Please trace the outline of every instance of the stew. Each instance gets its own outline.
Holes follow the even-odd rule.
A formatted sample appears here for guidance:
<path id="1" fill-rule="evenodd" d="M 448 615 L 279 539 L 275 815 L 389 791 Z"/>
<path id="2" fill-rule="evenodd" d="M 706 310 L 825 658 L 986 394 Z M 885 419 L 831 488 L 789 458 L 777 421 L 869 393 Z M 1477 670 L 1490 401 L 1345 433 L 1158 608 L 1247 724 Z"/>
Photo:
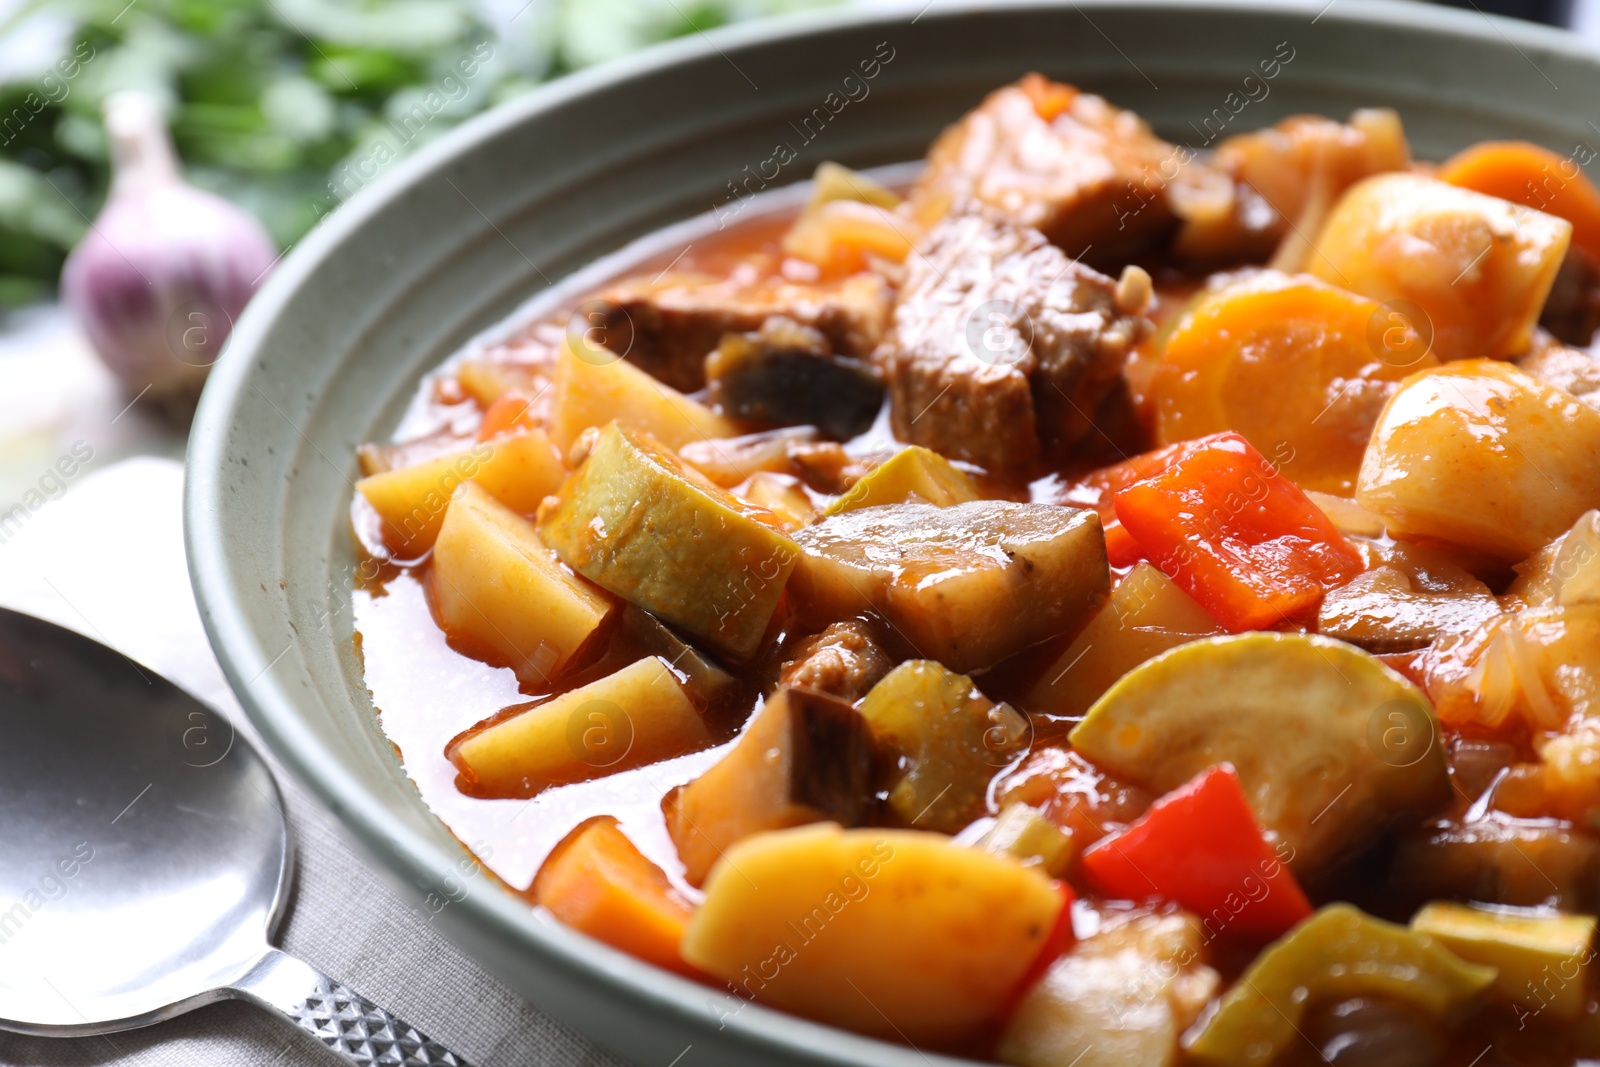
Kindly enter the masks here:
<path id="1" fill-rule="evenodd" d="M 1600 322 L 1600 195 L 1572 156 L 1520 142 L 1480 143 L 1440 165 L 1415 161 L 1394 111 L 1296 117 L 1197 152 L 1161 140 L 1133 113 L 1032 74 L 993 93 L 936 140 L 921 167 L 884 180 L 825 163 L 803 202 L 774 193 L 738 226 L 643 256 L 476 341 L 430 377 L 392 443 L 362 446 L 352 522 L 363 551 L 355 592 L 359 650 L 380 719 L 426 799 L 483 864 L 543 915 L 705 986 L 719 1016 L 754 1002 L 914 1047 L 1023 1065 L 1570 1064 L 1600 1056 L 1593 941 L 1600 898 L 1600 365 L 1589 347 Z"/>

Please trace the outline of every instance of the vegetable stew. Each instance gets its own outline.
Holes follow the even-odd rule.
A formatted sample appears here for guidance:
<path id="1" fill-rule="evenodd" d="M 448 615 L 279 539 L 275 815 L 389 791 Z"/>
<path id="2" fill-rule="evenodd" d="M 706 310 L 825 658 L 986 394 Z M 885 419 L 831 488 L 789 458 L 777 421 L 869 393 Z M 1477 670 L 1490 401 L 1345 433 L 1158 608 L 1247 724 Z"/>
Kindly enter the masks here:
<path id="1" fill-rule="evenodd" d="M 1600 365 L 1589 347 L 1600 324 L 1600 196 L 1573 157 L 1521 142 L 1482 143 L 1441 164 L 1415 162 L 1394 111 L 1295 117 L 1194 154 L 1106 100 L 1032 74 L 993 93 L 935 141 L 922 165 L 883 178 L 825 163 L 801 200 L 773 192 L 739 225 L 662 245 L 544 300 L 431 375 L 392 443 L 363 446 L 351 521 L 364 553 L 355 588 L 358 645 L 380 720 L 426 800 L 491 872 L 554 921 L 705 985 L 716 1015 L 756 1003 L 919 1048 L 1021 1065 L 1574 1064 L 1600 1055 L 1593 941 L 1600 898 Z"/>

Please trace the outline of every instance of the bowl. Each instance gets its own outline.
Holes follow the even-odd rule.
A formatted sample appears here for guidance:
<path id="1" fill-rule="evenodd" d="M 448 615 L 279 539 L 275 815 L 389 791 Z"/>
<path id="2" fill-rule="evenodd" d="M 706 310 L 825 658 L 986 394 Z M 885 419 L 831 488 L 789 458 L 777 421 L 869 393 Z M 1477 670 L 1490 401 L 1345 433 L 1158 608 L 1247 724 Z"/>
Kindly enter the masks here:
<path id="1" fill-rule="evenodd" d="M 710 225 L 742 204 L 746 191 L 800 182 L 825 158 L 860 168 L 918 159 L 934 136 L 989 91 L 1031 69 L 1084 86 L 1142 114 L 1166 137 L 1195 146 L 1305 110 L 1341 117 L 1360 105 L 1399 108 L 1419 158 L 1441 158 L 1477 138 L 1529 138 L 1567 154 L 1600 138 L 1570 101 L 1600 99 L 1600 63 L 1573 36 L 1457 10 L 1356 0 L 1114 3 L 1070 2 L 880 7 L 827 12 L 701 34 L 554 83 L 459 127 L 356 193 L 288 255 L 242 317 L 211 376 L 189 441 L 186 526 L 191 575 L 208 634 L 239 699 L 274 753 L 322 799 L 362 847 L 419 899 L 431 892 L 451 901 L 437 915 L 445 934 L 547 1012 L 631 1060 L 667 1064 L 692 1045 L 695 1064 L 930 1064 L 944 1060 L 777 1013 L 663 972 L 560 926 L 482 873 L 412 787 L 375 718 L 353 639 L 349 592 L 357 563 L 347 525 L 359 443 L 391 433 L 424 373 L 533 294 L 664 225 L 712 211 Z M 876 75 L 865 79 L 860 63 L 877 59 Z M 779 164 L 780 141 L 799 151 Z"/>

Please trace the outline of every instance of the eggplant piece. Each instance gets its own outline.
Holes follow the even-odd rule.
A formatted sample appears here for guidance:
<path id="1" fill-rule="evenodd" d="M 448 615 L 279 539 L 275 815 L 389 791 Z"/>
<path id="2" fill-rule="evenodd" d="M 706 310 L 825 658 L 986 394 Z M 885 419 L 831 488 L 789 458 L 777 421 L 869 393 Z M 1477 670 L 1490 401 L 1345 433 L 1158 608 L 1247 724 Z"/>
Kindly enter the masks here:
<path id="1" fill-rule="evenodd" d="M 1406 575 L 1390 567 L 1379 567 L 1362 574 L 1347 585 L 1329 592 L 1319 610 L 1317 631 L 1375 653 L 1416 652 L 1446 634 L 1466 634 L 1501 612 L 1498 601 L 1490 594 L 1417 593 Z"/>
<path id="2" fill-rule="evenodd" d="M 1397 814 L 1430 810 L 1449 798 L 1449 785 L 1439 725 L 1425 696 L 1410 682 L 1367 653 L 1343 643 L 1315 635 L 1255 632 L 1200 640 L 1172 649 L 1134 669 L 1099 699 L 1069 736 L 1074 749 L 1105 770 L 1164 794 L 1200 772 L 1225 761 L 1234 765 L 1257 819 L 1272 842 L 1293 852 L 1282 856 L 1301 878 L 1323 871 L 1368 844 Z"/>
<path id="3" fill-rule="evenodd" d="M 661 658 L 672 672 L 679 677 L 692 699 L 703 709 L 720 710 L 739 693 L 741 683 L 706 654 L 677 635 L 674 631 L 652 615 L 629 603 L 622 610 L 619 620 L 622 631 L 646 653 Z"/>
<path id="4" fill-rule="evenodd" d="M 1595 911 L 1600 901 L 1600 843 L 1585 833 L 1561 826 L 1496 819 L 1479 821 L 1463 826 L 1443 826 L 1399 838 L 1389 872 L 1389 890 L 1407 902 L 1446 898 L 1468 899 L 1489 904 L 1520 906 L 1549 906 L 1571 911 Z"/>
<path id="5" fill-rule="evenodd" d="M 556 497 L 540 510 L 541 535 L 565 564 L 589 580 L 734 657 L 748 658 L 761 642 L 799 553 L 775 515 L 712 485 L 698 483 L 679 458 L 653 438 L 611 422 L 601 432 Z"/>
<path id="6" fill-rule="evenodd" d="M 1306 1039 L 1300 1046 L 1301 1055 L 1288 1054 L 1275 1063 L 1273 1067 L 1447 1067 L 1451 1039 L 1445 1028 L 1414 1006 L 1385 997 L 1363 996 L 1312 1005 L 1300 1027 Z"/>
<path id="7" fill-rule="evenodd" d="M 1109 592 L 1109 574 L 1099 517 L 1095 513 L 1049 504 L 976 501 L 943 508 L 925 504 L 900 504 L 863 508 L 826 518 L 794 535 L 801 554 L 788 585 L 797 603 L 818 623 L 875 612 L 922 658 L 935 659 L 956 672 L 988 667 L 1016 652 L 1081 625 Z"/>
<path id="8" fill-rule="evenodd" d="M 880 374 L 866 361 L 835 353 L 822 331 L 783 316 L 771 316 L 753 333 L 725 333 L 717 349 L 705 359 L 711 401 L 726 415 L 737 419 L 780 426 L 813 425 L 829 438 L 846 440 L 870 429 L 882 405 L 884 385 Z"/>
<path id="9" fill-rule="evenodd" d="M 1410 1005 L 1447 1025 L 1462 1022 L 1486 989 L 1496 980 L 1496 969 L 1465 962 L 1432 937 L 1370 917 L 1350 905 L 1341 903 L 1324 907 L 1263 951 L 1222 999 L 1220 1005 L 1186 1047 L 1192 1061 L 1222 1067 L 1265 1067 L 1301 1038 L 1297 1029 L 1311 1005 L 1357 996 L 1380 996 Z"/>
<path id="10" fill-rule="evenodd" d="M 895 664 L 881 647 L 871 627 L 858 620 L 847 620 L 829 626 L 826 630 L 803 640 L 780 669 L 780 684 L 815 690 L 852 702 L 864 696 Z"/>
<path id="11" fill-rule="evenodd" d="M 864 824 L 874 805 L 873 779 L 877 762 L 876 746 L 866 720 L 849 704 L 828 694 L 804 689 L 782 687 L 776 690 L 723 758 L 670 797 L 666 805 L 667 825 L 691 884 L 700 885 L 714 864 L 732 844 L 752 834 L 830 820 L 847 827 Z"/>
<path id="12" fill-rule="evenodd" d="M 1026 752 L 1032 739 L 1028 719 L 1004 703 L 996 704 L 979 691 L 970 678 L 954 673 L 934 661 L 914 660 L 902 664 L 880 681 L 860 703 L 860 714 L 869 724 L 881 750 L 895 760 L 888 791 L 888 807 L 905 826 L 955 834 L 986 813 L 989 784 L 996 774 Z"/>

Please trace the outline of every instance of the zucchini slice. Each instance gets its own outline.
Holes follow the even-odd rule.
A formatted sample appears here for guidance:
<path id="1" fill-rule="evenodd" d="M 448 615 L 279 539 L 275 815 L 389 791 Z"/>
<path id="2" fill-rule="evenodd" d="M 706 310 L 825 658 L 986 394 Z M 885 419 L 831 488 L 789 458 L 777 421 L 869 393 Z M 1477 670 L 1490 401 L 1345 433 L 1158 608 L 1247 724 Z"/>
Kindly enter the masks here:
<path id="1" fill-rule="evenodd" d="M 1226 761 L 1235 767 L 1258 821 L 1299 876 L 1314 874 L 1364 846 L 1398 813 L 1423 811 L 1444 801 L 1449 791 L 1444 754 L 1433 710 L 1420 690 L 1367 652 L 1319 635 L 1254 632 L 1200 640 L 1174 648 L 1131 671 L 1097 701 L 1069 737 L 1073 746 L 1087 758 L 1116 775 L 1166 793 L 1205 769 Z"/>

